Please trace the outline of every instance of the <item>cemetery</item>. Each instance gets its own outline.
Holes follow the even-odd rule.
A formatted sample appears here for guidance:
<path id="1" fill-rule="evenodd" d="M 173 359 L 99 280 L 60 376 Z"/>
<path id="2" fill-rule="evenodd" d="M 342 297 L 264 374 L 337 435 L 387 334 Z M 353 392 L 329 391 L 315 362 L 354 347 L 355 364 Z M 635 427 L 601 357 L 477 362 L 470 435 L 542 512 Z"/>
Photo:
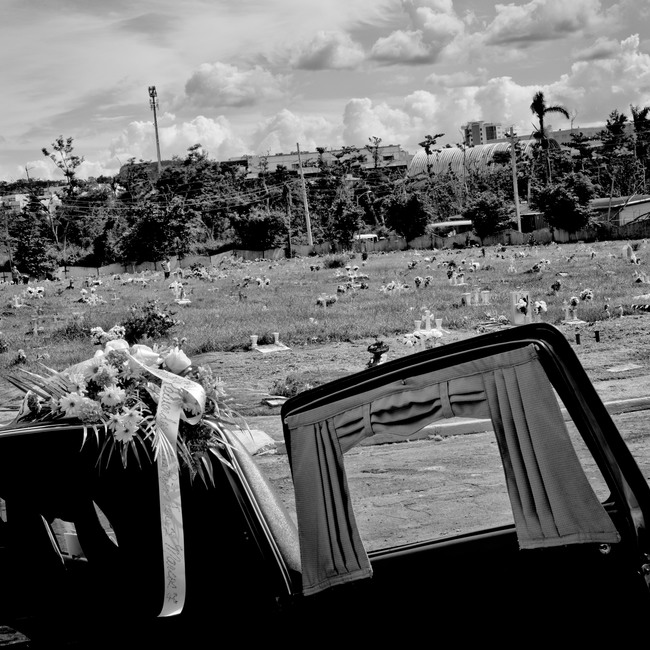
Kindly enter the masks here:
<path id="1" fill-rule="evenodd" d="M 290 517 L 297 517 L 286 450 L 282 443 L 280 412 L 286 396 L 368 369 L 382 370 L 388 361 L 447 346 L 495 330 L 511 330 L 537 322 L 551 323 L 567 339 L 607 404 L 623 404 L 618 412 L 622 433 L 646 477 L 650 474 L 650 463 L 642 417 L 630 421 L 629 416 L 647 407 L 648 380 L 650 297 L 642 271 L 648 250 L 645 240 L 625 244 L 604 242 L 586 244 L 399 251 L 358 258 L 354 253 L 278 260 L 246 260 L 230 255 L 209 266 L 176 266 L 170 279 L 157 269 L 92 278 L 65 278 L 21 284 L 1 283 L 0 358 L 2 378 L 24 376 L 42 388 L 36 377 L 72 366 L 100 379 L 92 363 L 129 348 L 135 368 L 187 389 L 187 414 L 196 413 L 194 389 L 200 382 L 216 401 L 209 403 L 216 425 L 229 431 L 229 408 L 243 417 L 247 427 L 238 438 L 230 431 L 229 444 L 242 444 L 255 458 L 255 464 L 276 489 Z M 443 486 L 436 488 L 438 513 L 460 526 L 458 500 L 464 496 L 443 488 L 452 475 L 467 479 L 482 494 L 471 514 L 462 513 L 462 526 L 485 520 L 485 510 L 503 512 L 503 505 L 492 495 L 495 475 L 477 467 L 494 455 L 494 439 L 482 420 L 462 421 L 423 429 L 421 434 L 397 446 L 387 433 L 350 454 L 348 465 L 357 509 L 376 508 L 359 525 L 368 549 L 381 549 L 388 543 L 401 544 L 430 530 L 415 519 L 412 530 L 401 525 L 405 508 L 418 510 L 413 496 L 440 473 Z M 37 394 L 23 402 L 14 382 L 6 381 L 2 416 L 10 421 L 19 405 L 33 416 L 47 403 Z M 132 411 L 111 414 L 116 440 L 130 440 Z M 175 505 L 173 474 L 165 469 L 158 479 L 172 482 L 161 491 L 161 508 Z M 71 554 L 83 552 L 75 530 L 54 530 Z M 118 404 L 122 387 L 102 390 L 102 405 Z M 76 413 L 75 395 L 61 399 L 58 408 Z M 88 387 L 79 374 L 72 373 L 73 380 Z M 149 364 L 163 358 L 163 369 Z M 175 535 L 173 526 L 162 535 Z M 380 483 L 368 479 L 377 473 Z"/>
<path id="2" fill-rule="evenodd" d="M 547 322 L 562 328 L 573 342 L 579 328 L 584 342 L 598 329 L 607 345 L 621 343 L 621 355 L 644 355 L 642 336 L 635 339 L 634 353 L 627 345 L 626 325 L 646 323 L 650 292 L 644 267 L 648 263 L 650 247 L 645 240 L 625 242 L 604 242 L 535 246 L 495 246 L 454 250 L 408 250 L 359 256 L 355 253 L 276 260 L 247 260 L 231 254 L 212 259 L 212 265 L 175 263 L 171 278 L 165 280 L 160 269 L 87 278 L 71 275 L 56 281 L 30 281 L 27 285 L 0 283 L 0 368 L 3 374 L 22 368 L 36 372 L 45 359 L 49 368 L 62 369 L 92 356 L 97 348 L 91 333 L 94 327 L 106 332 L 130 320 L 139 324 L 132 329 L 139 342 L 164 347 L 172 337 L 185 337 L 188 354 L 221 357 L 225 387 L 249 382 L 268 392 L 282 377 L 264 377 L 265 361 L 279 351 L 291 373 L 310 373 L 313 368 L 301 368 L 293 361 L 305 350 L 321 355 L 322 380 L 363 369 L 369 361 L 367 347 L 380 338 L 389 346 L 383 361 L 489 330 L 534 322 Z M 248 370 L 244 378 L 235 366 L 230 377 L 224 360 L 236 357 L 252 363 L 259 372 Z M 333 360 L 340 345 L 358 348 L 353 356 L 347 350 L 338 361 Z"/>

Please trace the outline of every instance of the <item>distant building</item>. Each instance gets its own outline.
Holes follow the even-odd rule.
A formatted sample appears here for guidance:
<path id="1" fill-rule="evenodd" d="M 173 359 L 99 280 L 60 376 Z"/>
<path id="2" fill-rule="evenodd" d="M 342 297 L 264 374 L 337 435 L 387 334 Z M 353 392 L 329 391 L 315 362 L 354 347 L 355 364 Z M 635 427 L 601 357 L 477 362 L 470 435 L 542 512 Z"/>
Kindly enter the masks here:
<path id="1" fill-rule="evenodd" d="M 596 198 L 589 201 L 589 207 L 593 210 L 596 222 L 615 226 L 623 226 L 632 222 L 650 219 L 650 195 L 632 195 L 632 196 Z M 527 232 L 548 227 L 546 220 L 541 212 L 523 207 L 521 213 L 522 231 Z"/>
<path id="2" fill-rule="evenodd" d="M 7 195 L 0 196 L 0 205 L 7 209 L 9 214 L 17 214 L 28 204 L 29 198 L 27 194 L 11 194 Z"/>
<path id="3" fill-rule="evenodd" d="M 601 198 L 591 200 L 590 206 L 595 213 L 598 221 L 615 225 L 621 226 L 636 220 L 645 219 L 650 219 L 650 195 L 634 195 L 625 197 Z"/>
<path id="4" fill-rule="evenodd" d="M 593 140 L 600 144 L 599 137 L 602 131 L 606 130 L 606 126 L 604 125 L 594 127 L 572 128 L 567 129 L 551 130 L 549 133 L 550 137 L 557 141 L 561 145 L 566 145 L 572 142 L 572 135 L 577 135 L 581 134 L 590 140 Z"/>
<path id="5" fill-rule="evenodd" d="M 364 147 L 345 155 L 341 149 L 334 149 L 326 150 L 322 154 L 316 151 L 300 151 L 300 160 L 297 152 L 270 154 L 266 156 L 255 155 L 248 157 L 248 171 L 250 176 L 257 176 L 265 165 L 267 173 L 272 173 L 279 167 L 285 167 L 289 172 L 298 173 L 301 165 L 305 176 L 320 173 L 319 164 L 320 159 L 326 165 L 345 160 L 355 156 L 362 156 L 361 167 L 368 169 L 375 167 L 375 151 Z M 413 156 L 402 149 L 400 145 L 385 145 L 378 147 L 376 153 L 377 158 L 376 167 L 383 169 L 401 169 L 406 171 Z"/>
<path id="6" fill-rule="evenodd" d="M 29 198 L 28 194 L 21 193 L 17 194 L 0 195 L 0 205 L 7 209 L 9 214 L 19 214 L 29 202 Z M 39 194 L 39 200 L 42 205 L 50 211 L 54 210 L 62 203 L 56 193 L 58 187 L 49 187 L 43 189 Z"/>
<path id="7" fill-rule="evenodd" d="M 463 138 L 465 146 L 473 146 L 487 144 L 487 143 L 503 139 L 505 135 L 504 129 L 501 123 L 490 123 L 482 121 L 469 122 L 461 127 L 463 134 Z"/>

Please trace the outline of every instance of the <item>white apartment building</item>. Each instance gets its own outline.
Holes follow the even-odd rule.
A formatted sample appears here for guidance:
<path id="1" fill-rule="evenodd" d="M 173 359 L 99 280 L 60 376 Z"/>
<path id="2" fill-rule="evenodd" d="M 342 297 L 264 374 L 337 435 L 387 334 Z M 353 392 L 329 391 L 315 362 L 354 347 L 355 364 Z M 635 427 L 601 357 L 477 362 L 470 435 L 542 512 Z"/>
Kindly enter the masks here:
<path id="1" fill-rule="evenodd" d="M 473 146 L 485 144 L 505 138 L 505 131 L 501 123 L 492 123 L 481 121 L 473 121 L 466 124 L 461 127 L 463 133 L 464 143 L 467 146 Z"/>

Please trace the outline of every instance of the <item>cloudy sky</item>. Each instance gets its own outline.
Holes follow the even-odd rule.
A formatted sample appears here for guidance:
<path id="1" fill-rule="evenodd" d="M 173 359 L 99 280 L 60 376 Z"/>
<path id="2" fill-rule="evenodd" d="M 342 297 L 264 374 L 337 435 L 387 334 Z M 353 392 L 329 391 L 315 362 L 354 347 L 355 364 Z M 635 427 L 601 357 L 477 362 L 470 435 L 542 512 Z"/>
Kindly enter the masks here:
<path id="1" fill-rule="evenodd" d="M 114 174 L 130 158 L 156 160 L 155 137 L 147 87 L 156 85 L 159 100 L 158 121 L 162 159 L 185 155 L 189 146 L 200 142 L 211 158 L 221 160 L 249 153 L 277 153 L 295 150 L 312 151 L 317 147 L 364 146 L 372 136 L 415 153 L 425 134 L 445 133 L 439 144 L 460 142 L 460 125 L 473 119 L 500 122 L 524 136 L 534 128 L 529 106 L 534 92 L 544 90 L 548 103 L 566 106 L 573 119 L 551 115 L 553 129 L 602 125 L 613 108 L 630 115 L 630 106 L 650 105 L 650 0 L 529 0 L 501 4 L 478 0 L 121 0 L 0 0 L 0 45 L 4 54 L 0 75 L 0 180 L 25 178 L 27 168 L 31 178 L 59 178 L 58 170 L 40 151 L 61 135 L 74 138 L 75 152 L 85 157 L 80 177 Z"/>

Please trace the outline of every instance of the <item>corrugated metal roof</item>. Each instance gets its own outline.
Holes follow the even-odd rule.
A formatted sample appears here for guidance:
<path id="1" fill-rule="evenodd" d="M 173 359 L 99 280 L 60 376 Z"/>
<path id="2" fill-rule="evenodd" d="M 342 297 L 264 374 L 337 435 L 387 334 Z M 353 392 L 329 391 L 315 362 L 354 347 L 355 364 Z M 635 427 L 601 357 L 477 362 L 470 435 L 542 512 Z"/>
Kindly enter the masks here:
<path id="1" fill-rule="evenodd" d="M 463 169 L 485 169 L 496 152 L 508 152 L 510 148 L 510 142 L 504 141 L 470 147 L 463 149 L 456 147 L 444 148 L 427 156 L 426 152 L 423 150 L 415 154 L 408 168 L 408 176 L 413 177 L 419 174 L 426 174 L 428 170 L 432 173 L 439 173 L 451 170 L 456 173 L 461 173 Z M 524 155 L 529 155 L 532 147 L 537 141 L 533 139 L 519 140 Z"/>
<path id="2" fill-rule="evenodd" d="M 612 197 L 611 202 L 611 207 L 621 207 L 625 205 L 634 205 L 642 203 L 650 202 L 650 195 L 634 195 L 632 198 L 628 197 Z M 610 205 L 610 199 L 606 197 L 607 198 L 599 198 L 591 200 L 590 204 L 593 209 L 608 209 Z"/>
<path id="3" fill-rule="evenodd" d="M 451 221 L 434 222 L 429 225 L 430 228 L 439 228 L 459 226 L 472 226 L 472 220 L 453 220 Z"/>

